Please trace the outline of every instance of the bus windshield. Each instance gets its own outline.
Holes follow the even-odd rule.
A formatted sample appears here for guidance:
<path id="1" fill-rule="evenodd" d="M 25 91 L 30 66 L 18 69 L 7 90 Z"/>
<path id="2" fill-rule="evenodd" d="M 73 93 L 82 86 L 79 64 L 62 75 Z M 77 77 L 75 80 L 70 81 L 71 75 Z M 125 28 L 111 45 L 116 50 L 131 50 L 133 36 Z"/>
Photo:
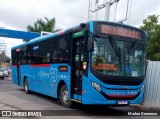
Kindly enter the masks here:
<path id="1" fill-rule="evenodd" d="M 144 76 L 145 72 L 145 47 L 144 45 L 139 43 L 135 40 L 131 39 L 132 42 L 125 41 L 120 39 L 113 39 L 109 37 L 110 38 L 95 38 L 94 41 L 94 51 L 92 52 L 91 65 L 91 69 L 96 72 L 100 74 L 112 76 L 116 76 L 135 77 L 139 77 Z"/>

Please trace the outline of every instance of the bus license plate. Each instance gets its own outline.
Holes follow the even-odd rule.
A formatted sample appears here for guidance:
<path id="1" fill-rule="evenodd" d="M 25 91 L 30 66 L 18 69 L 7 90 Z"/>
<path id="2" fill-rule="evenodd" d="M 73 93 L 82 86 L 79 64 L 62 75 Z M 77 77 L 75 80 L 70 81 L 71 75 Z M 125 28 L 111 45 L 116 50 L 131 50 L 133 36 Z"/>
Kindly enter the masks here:
<path id="1" fill-rule="evenodd" d="M 128 104 L 128 101 L 118 101 L 118 104 L 121 105 Z"/>

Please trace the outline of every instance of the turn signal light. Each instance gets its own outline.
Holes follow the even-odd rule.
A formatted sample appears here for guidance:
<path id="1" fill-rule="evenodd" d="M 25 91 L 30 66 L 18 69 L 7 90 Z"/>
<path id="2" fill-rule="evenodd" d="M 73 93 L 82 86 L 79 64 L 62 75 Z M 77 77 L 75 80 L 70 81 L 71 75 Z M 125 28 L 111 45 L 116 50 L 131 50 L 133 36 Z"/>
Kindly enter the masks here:
<path id="1" fill-rule="evenodd" d="M 86 70 L 87 68 L 87 62 L 83 62 L 83 70 Z"/>

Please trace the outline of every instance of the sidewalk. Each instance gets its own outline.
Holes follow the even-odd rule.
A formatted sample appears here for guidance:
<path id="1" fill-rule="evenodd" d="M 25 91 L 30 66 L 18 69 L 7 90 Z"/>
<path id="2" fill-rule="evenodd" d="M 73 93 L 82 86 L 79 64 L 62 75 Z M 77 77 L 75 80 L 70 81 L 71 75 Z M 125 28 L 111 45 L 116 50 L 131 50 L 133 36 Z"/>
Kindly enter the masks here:
<path id="1" fill-rule="evenodd" d="M 19 110 L 11 106 L 4 104 L 0 102 L 0 110 Z M 1 114 L 1 113 L 0 112 L 0 114 Z"/>
<path id="2" fill-rule="evenodd" d="M 145 106 L 141 104 L 136 104 L 138 105 L 132 105 L 130 106 L 137 110 L 160 110 L 159 108 L 153 108 L 145 107 Z"/>

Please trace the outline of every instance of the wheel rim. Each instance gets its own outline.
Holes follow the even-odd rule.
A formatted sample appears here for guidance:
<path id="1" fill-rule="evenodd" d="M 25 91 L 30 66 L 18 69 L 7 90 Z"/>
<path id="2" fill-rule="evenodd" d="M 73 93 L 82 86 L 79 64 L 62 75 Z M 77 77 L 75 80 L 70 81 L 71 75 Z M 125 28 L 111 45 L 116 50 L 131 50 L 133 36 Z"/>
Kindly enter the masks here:
<path id="1" fill-rule="evenodd" d="M 68 104 L 68 91 L 66 90 L 64 90 L 62 94 L 62 99 L 65 104 Z"/>

